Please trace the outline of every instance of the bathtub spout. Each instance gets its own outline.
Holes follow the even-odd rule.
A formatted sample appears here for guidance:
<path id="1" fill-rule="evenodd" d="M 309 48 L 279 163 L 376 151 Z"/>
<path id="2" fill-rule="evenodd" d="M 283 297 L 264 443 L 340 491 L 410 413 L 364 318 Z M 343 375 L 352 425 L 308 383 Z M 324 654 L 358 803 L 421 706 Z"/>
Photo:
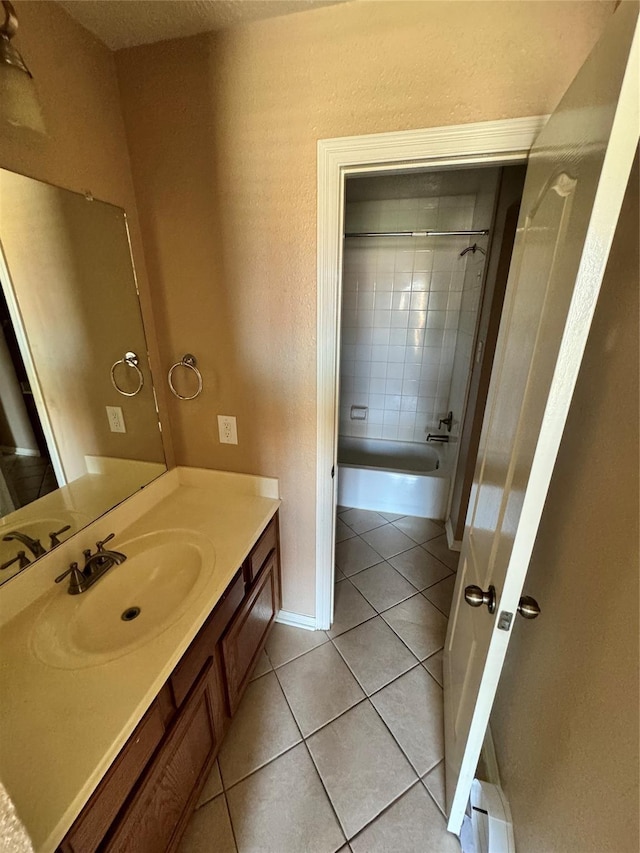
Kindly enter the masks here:
<path id="1" fill-rule="evenodd" d="M 426 440 L 428 442 L 432 442 L 449 443 L 449 435 L 428 434 Z"/>

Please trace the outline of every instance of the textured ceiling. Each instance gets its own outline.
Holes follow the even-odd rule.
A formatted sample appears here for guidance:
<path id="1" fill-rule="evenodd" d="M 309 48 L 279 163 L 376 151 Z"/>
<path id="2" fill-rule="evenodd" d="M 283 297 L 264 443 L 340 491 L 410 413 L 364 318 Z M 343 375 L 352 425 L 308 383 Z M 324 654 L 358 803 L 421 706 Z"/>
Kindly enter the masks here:
<path id="1" fill-rule="evenodd" d="M 221 29 L 235 24 L 299 12 L 318 7 L 337 4 L 346 0 L 59 0 L 61 6 L 76 20 L 113 50 Z"/>

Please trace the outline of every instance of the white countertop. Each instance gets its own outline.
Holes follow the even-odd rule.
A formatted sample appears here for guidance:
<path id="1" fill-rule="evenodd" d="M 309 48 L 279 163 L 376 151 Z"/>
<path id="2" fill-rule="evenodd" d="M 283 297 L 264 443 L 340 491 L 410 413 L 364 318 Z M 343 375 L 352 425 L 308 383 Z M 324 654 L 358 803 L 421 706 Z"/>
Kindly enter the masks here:
<path id="1" fill-rule="evenodd" d="M 0 775 L 32 840 L 36 853 L 49 853 L 56 848 L 226 588 L 279 505 L 277 480 L 184 468 L 171 471 L 68 542 L 0 590 L 0 657 Z M 67 595 L 66 582 L 54 587 L 52 577 L 64 570 L 69 560 L 78 558 L 85 543 L 115 530 L 117 534 L 110 547 L 147 533 L 169 528 L 189 529 L 211 541 L 215 550 L 215 567 L 199 595 L 180 618 L 151 641 L 110 662 L 79 669 L 58 669 L 41 662 L 30 649 L 30 634 L 36 617 L 53 596 Z M 126 562 L 108 571 L 126 571 Z"/>

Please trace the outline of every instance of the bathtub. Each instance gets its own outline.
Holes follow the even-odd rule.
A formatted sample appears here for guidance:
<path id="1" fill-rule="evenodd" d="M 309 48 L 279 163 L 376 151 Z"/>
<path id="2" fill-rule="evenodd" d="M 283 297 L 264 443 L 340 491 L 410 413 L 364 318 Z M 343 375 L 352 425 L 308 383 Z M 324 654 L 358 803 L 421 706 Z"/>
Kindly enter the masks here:
<path id="1" fill-rule="evenodd" d="M 405 442 L 340 436 L 338 443 L 338 504 L 349 507 L 444 520 L 450 483 L 448 467 L 441 448 L 418 442 Z"/>

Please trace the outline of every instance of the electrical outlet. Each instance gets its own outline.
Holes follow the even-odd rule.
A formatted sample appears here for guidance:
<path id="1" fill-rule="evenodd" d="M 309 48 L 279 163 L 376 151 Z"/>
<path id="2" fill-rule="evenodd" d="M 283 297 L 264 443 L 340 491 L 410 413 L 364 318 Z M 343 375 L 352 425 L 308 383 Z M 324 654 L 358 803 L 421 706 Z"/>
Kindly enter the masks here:
<path id="1" fill-rule="evenodd" d="M 219 439 L 220 443 L 231 444 L 238 444 L 236 419 L 234 416 L 218 415 L 218 421 Z"/>
<path id="2" fill-rule="evenodd" d="M 126 429 L 122 409 L 121 407 L 107 406 L 106 410 L 110 428 L 111 431 L 117 433 L 126 433 Z"/>

